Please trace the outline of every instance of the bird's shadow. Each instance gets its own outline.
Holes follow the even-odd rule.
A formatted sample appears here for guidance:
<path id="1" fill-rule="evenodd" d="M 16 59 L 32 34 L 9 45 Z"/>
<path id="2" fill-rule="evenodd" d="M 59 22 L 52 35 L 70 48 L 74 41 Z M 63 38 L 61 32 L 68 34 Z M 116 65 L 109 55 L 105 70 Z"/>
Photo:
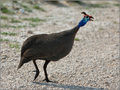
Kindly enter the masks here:
<path id="1" fill-rule="evenodd" d="M 55 83 L 49 82 L 51 83 L 41 82 L 32 82 L 35 84 L 43 85 L 55 87 L 62 88 L 66 90 L 66 89 L 73 90 L 107 90 L 103 88 L 96 88 L 88 87 L 80 86 L 70 85 L 66 85 Z"/>

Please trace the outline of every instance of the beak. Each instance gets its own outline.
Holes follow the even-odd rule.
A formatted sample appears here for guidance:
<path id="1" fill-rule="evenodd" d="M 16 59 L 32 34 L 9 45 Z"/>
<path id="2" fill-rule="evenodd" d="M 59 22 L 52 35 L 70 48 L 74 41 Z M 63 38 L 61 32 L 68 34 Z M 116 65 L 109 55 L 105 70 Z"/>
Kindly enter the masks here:
<path id="1" fill-rule="evenodd" d="M 93 21 L 94 18 L 91 16 L 89 16 L 91 22 L 92 21 Z"/>

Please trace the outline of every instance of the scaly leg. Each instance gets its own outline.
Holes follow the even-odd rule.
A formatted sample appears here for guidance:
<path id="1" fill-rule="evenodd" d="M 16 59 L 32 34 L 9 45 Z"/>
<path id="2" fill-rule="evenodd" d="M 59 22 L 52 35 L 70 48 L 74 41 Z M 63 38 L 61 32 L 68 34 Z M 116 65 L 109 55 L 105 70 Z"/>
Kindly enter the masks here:
<path id="1" fill-rule="evenodd" d="M 48 75 L 46 70 L 47 66 L 50 61 L 46 60 L 44 66 L 43 65 L 45 75 L 45 79 L 42 81 L 51 82 L 48 78 Z"/>
<path id="2" fill-rule="evenodd" d="M 38 77 L 39 73 L 39 70 L 35 60 L 33 60 L 33 63 L 36 69 L 36 74 L 34 78 L 34 80 Z"/>

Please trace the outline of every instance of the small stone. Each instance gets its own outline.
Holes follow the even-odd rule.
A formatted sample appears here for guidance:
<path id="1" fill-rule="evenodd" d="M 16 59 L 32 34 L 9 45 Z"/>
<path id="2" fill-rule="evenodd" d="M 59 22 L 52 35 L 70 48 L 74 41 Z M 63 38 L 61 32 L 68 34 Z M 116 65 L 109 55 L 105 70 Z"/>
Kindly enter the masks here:
<path id="1" fill-rule="evenodd" d="M 7 59 L 8 57 L 9 56 L 5 55 L 1 58 L 3 59 Z"/>
<path id="2" fill-rule="evenodd" d="M 21 86 L 18 88 L 24 88 L 26 86 Z"/>
<path id="3" fill-rule="evenodd" d="M 29 34 L 33 34 L 33 33 L 30 29 L 28 32 Z"/>
<path id="4" fill-rule="evenodd" d="M 110 86 L 110 83 L 109 82 L 105 82 L 106 87 L 107 86 Z"/>

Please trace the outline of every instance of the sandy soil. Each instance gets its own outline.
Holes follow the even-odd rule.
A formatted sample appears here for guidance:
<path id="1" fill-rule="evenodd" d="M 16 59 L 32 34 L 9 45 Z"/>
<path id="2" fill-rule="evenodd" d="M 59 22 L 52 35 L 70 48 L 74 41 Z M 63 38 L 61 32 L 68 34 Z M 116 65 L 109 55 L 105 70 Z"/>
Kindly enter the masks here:
<path id="1" fill-rule="evenodd" d="M 1 82 L 0 86 L 1 90 L 2 88 L 15 89 L 25 89 L 32 88 L 30 89 L 51 90 L 51 89 L 58 90 L 70 89 L 72 90 L 76 89 L 77 90 L 89 90 L 87 89 L 94 90 L 91 88 L 102 88 L 112 90 L 119 90 L 119 30 L 119 16 L 118 11 L 119 13 L 119 9 L 118 7 L 111 4 L 110 6 L 102 8 L 86 8 L 86 7 L 75 4 L 68 4 L 67 2 L 68 7 L 62 7 L 50 4 L 45 3 L 40 5 L 48 12 L 43 12 L 34 10 L 33 13 L 26 15 L 18 14 L 10 17 L 18 18 L 29 17 L 38 17 L 42 19 L 47 19 L 45 20 L 47 21 L 38 23 L 38 26 L 34 27 L 16 28 L 1 28 L 1 32 L 14 32 L 18 34 L 15 36 L 9 36 L 1 35 L 1 38 L 5 39 L 9 39 L 9 42 L 1 42 L 1 51 L 0 49 L 1 57 L 1 68 L 0 66 L 1 73 L 0 82 Z M 31 71 L 35 70 L 34 66 L 32 62 L 30 62 L 24 65 L 21 69 L 17 70 L 17 67 L 19 63 L 20 57 L 20 48 L 11 48 L 10 45 L 16 43 L 21 47 L 22 44 L 24 40 L 30 36 L 35 34 L 46 33 L 50 33 L 63 31 L 69 29 L 73 27 L 80 21 L 83 16 L 80 14 L 83 10 L 84 11 L 94 16 L 95 20 L 92 22 L 90 22 L 85 26 L 81 28 L 80 29 L 75 38 L 79 38 L 79 41 L 75 41 L 74 44 L 73 48 L 69 55 L 68 55 L 64 58 L 56 62 L 52 62 L 49 64 L 47 69 L 50 80 L 57 81 L 57 83 L 47 83 L 42 81 L 44 78 L 43 68 L 44 61 L 40 60 L 37 61 L 40 70 L 40 74 L 39 76 L 34 83 L 32 82 L 34 77 L 35 73 Z M 25 22 L 23 22 L 19 24 L 28 24 Z M 1 22 L 7 23 L 9 22 L 5 22 L 1 20 Z M 33 33 L 29 33 L 30 30 Z"/>

